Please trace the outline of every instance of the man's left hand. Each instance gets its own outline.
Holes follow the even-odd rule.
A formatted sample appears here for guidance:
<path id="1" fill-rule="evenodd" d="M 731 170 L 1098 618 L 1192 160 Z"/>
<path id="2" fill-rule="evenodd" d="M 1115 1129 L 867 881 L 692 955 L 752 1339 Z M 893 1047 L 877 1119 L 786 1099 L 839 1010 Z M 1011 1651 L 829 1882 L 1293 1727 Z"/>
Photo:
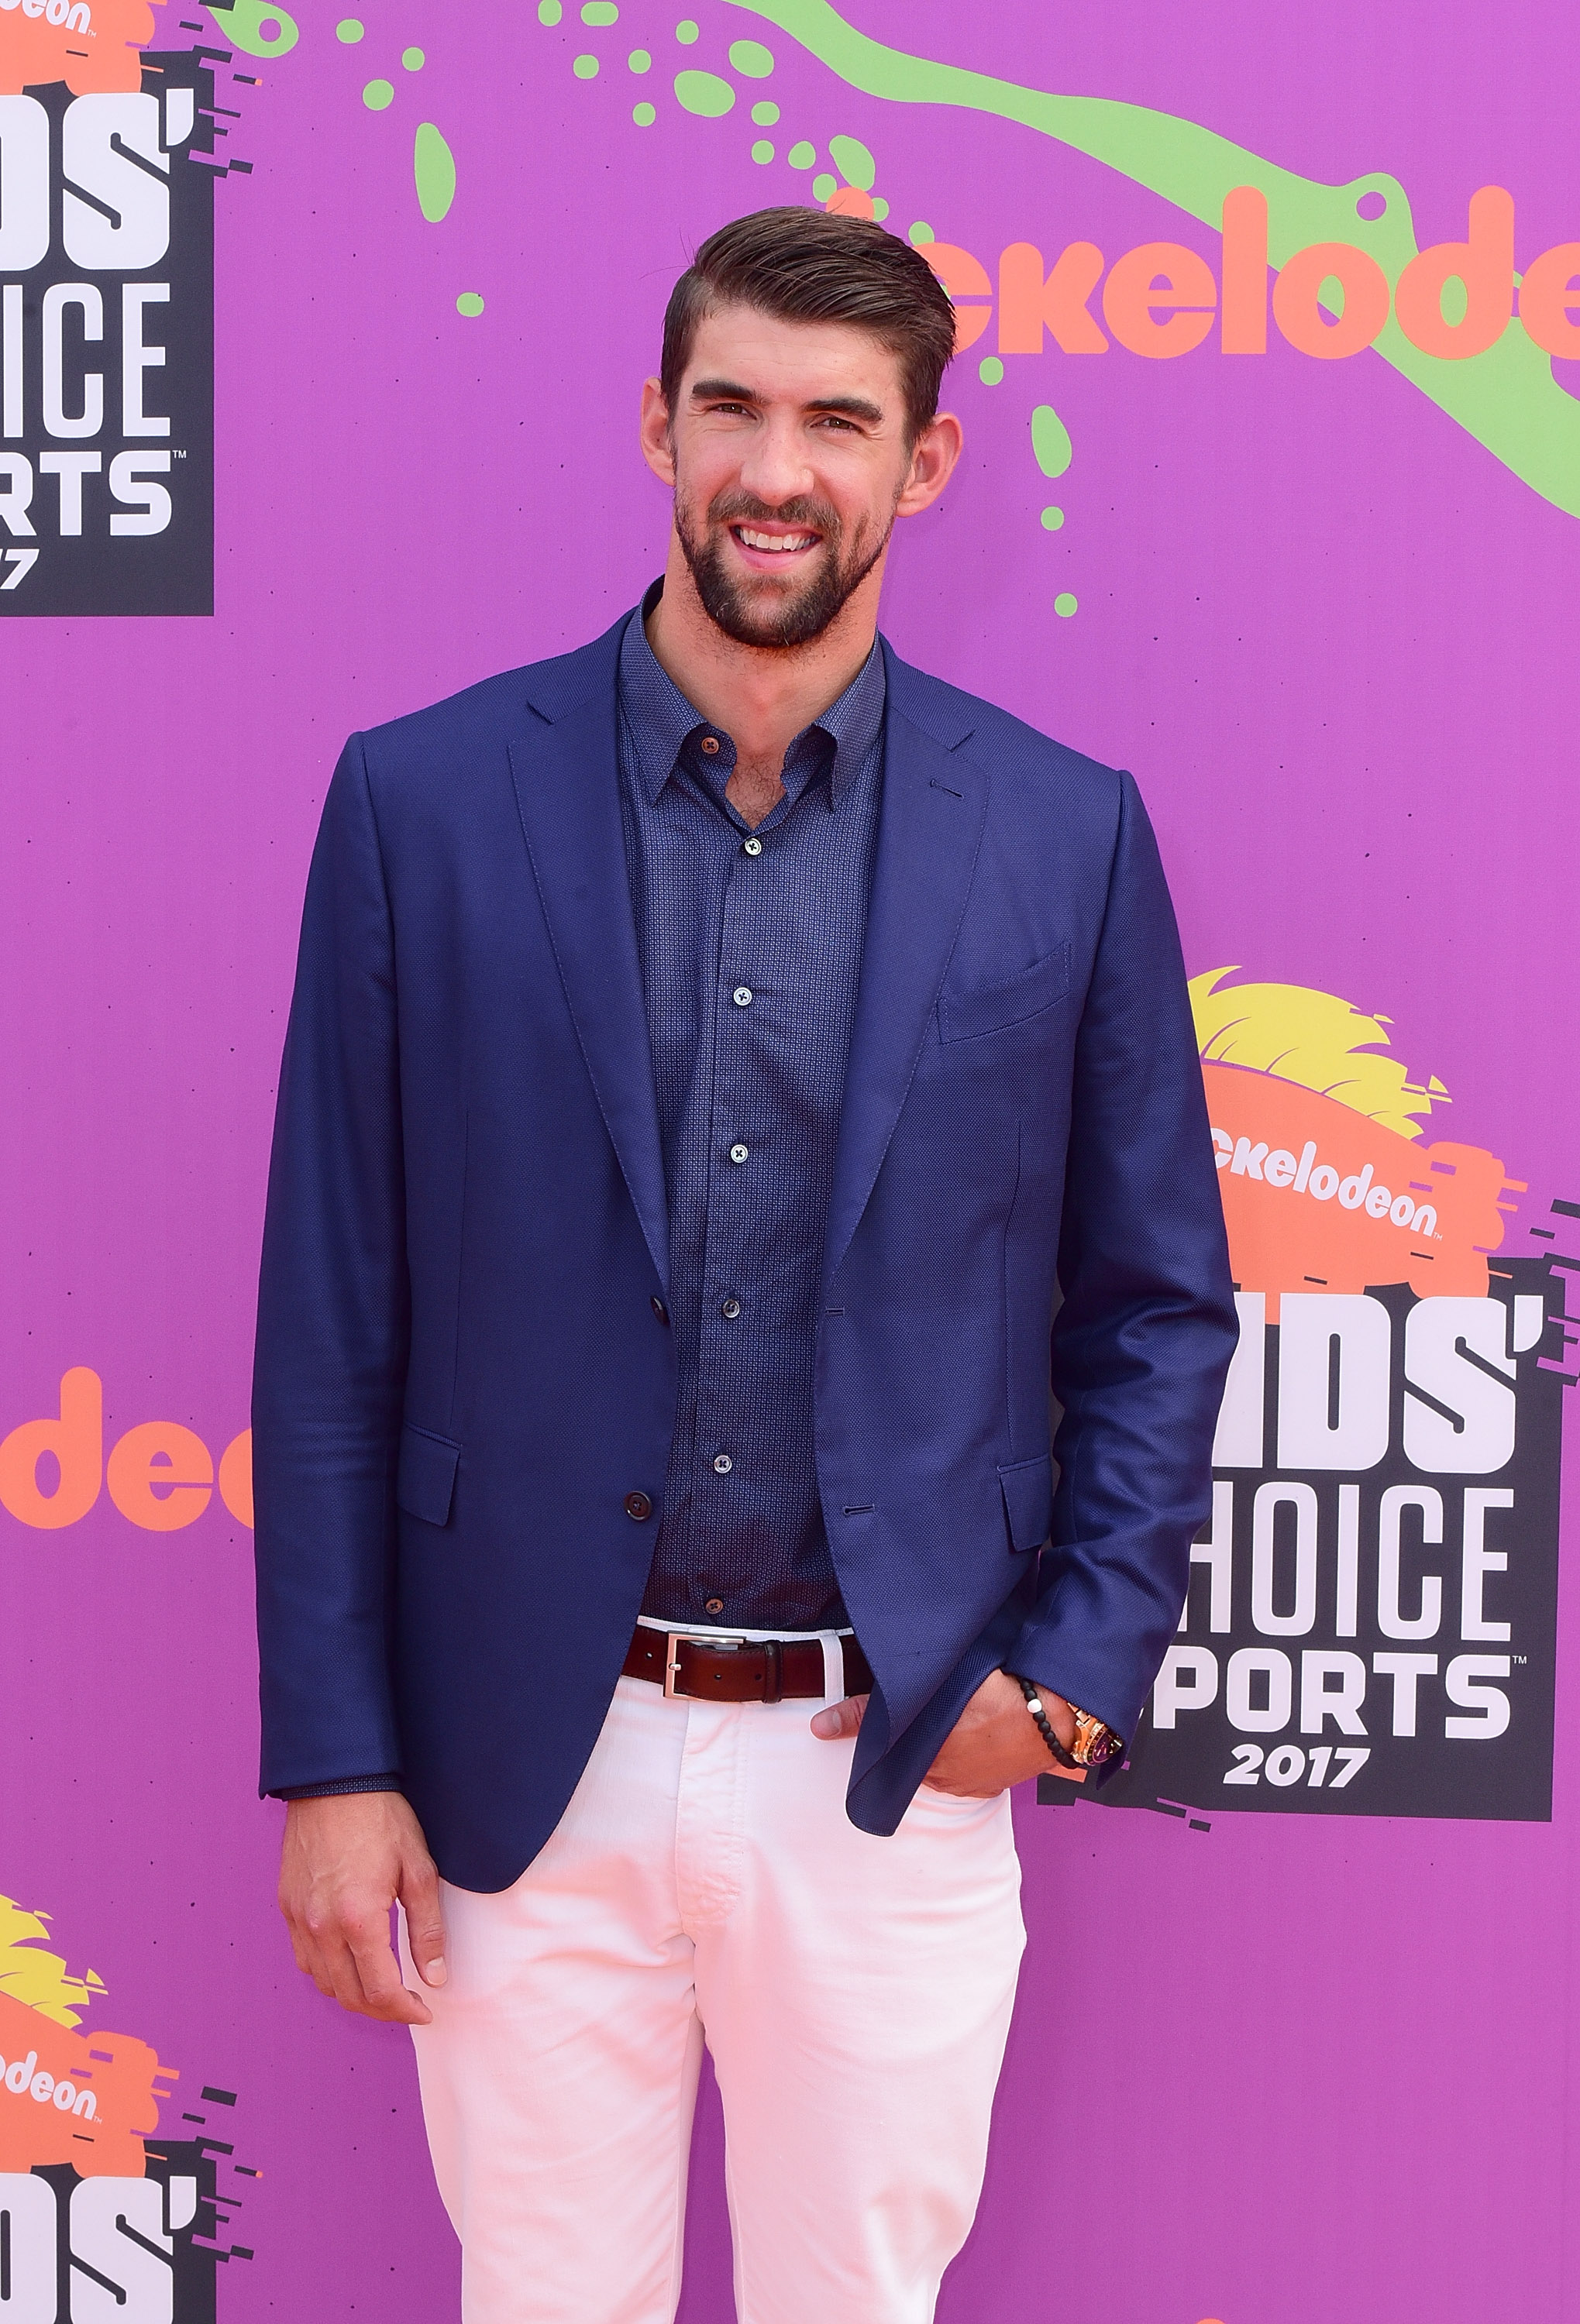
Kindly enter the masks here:
<path id="1" fill-rule="evenodd" d="M 1043 1774 L 1072 1775 L 1052 1759 L 1016 1680 L 1002 1671 L 991 1674 L 973 1694 L 924 1780 L 928 1786 L 962 1797 L 992 1797 L 1021 1781 Z M 868 1698 L 853 1697 L 818 1712 L 811 1720 L 812 1731 L 826 1740 L 855 1734 Z M 1067 1702 L 1049 1690 L 1039 1690 L 1044 1710 L 1060 1742 L 1072 1748 L 1076 1734 L 1075 1714 Z"/>

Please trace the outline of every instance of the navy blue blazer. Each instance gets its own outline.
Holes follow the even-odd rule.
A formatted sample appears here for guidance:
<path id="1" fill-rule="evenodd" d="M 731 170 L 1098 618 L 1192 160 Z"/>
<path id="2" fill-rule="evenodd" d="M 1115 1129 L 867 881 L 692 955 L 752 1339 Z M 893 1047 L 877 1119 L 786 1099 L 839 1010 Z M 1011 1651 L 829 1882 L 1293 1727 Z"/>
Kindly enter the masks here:
<path id="1" fill-rule="evenodd" d="M 349 742 L 335 772 L 312 863 L 278 1107 L 262 1265 L 254 1412 L 264 1791 L 398 1769 L 444 1877 L 479 1891 L 512 1884 L 555 1828 L 599 1732 L 642 1597 L 656 1527 L 626 1513 L 631 1494 L 661 1504 L 676 1394 L 673 1337 L 654 1314 L 669 1271 L 665 1185 L 619 805 L 615 727 L 617 625 L 586 649 L 504 676 Z M 1133 783 L 899 660 L 887 647 L 886 769 L 861 982 L 827 1233 L 816 1375 L 818 1478 L 836 1576 L 876 1682 L 855 1755 L 848 1812 L 867 1831 L 890 1833 L 961 1705 L 986 1671 L 1005 1665 L 1054 1687 L 1128 1736 L 1178 1618 L 1193 1536 L 1209 1509 L 1211 1436 L 1236 1329 L 1219 1194 L 1177 931 L 1152 835 Z"/>

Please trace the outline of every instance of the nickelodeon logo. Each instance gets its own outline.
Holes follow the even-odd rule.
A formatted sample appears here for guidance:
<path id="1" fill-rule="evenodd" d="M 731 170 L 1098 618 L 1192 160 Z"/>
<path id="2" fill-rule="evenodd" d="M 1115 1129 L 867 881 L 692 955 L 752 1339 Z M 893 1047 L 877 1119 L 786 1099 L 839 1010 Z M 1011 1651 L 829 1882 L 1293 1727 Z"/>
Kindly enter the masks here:
<path id="1" fill-rule="evenodd" d="M 230 1516 L 249 1528 L 253 1526 L 252 1431 L 244 1431 L 226 1446 L 217 1466 L 205 1441 L 183 1425 L 156 1420 L 135 1425 L 120 1437 L 105 1458 L 103 1437 L 103 1390 L 100 1377 L 88 1367 L 71 1367 L 61 1378 L 59 1416 L 24 1422 L 0 1441 L 0 1505 L 24 1526 L 53 1530 L 79 1522 L 95 1507 L 104 1489 L 120 1515 L 143 1529 L 169 1533 L 194 1523 L 209 1505 L 216 1485 Z"/>
<path id="2" fill-rule="evenodd" d="M 1269 345 L 1268 204 L 1260 189 L 1242 186 L 1224 198 L 1222 286 L 1205 258 L 1192 248 L 1165 240 L 1141 244 L 1107 265 L 1103 251 L 1088 241 L 1070 243 L 1048 269 L 1041 251 L 1030 242 L 1014 242 L 1000 253 L 996 289 L 982 262 L 961 246 L 933 242 L 920 247 L 956 308 L 956 354 L 978 342 L 996 312 L 999 355 L 1040 354 L 1049 337 L 1067 355 L 1104 355 L 1113 339 L 1133 355 L 1159 360 L 1183 356 L 1205 344 L 1218 317 L 1220 351 L 1225 355 L 1265 355 Z M 1515 312 L 1514 201 L 1508 190 L 1490 185 L 1471 197 L 1466 241 L 1435 244 L 1409 258 L 1392 287 L 1377 259 L 1355 244 L 1324 241 L 1296 252 L 1278 272 L 1271 291 L 1271 318 L 1289 345 L 1318 360 L 1345 359 L 1373 345 L 1391 318 L 1418 351 L 1447 360 L 1468 360 L 1495 345 Z M 1519 317 L 1528 338 L 1552 356 L 1580 358 L 1580 241 L 1555 245 L 1532 260 L 1519 282 Z M 1090 305 L 1101 283 L 1101 325 Z"/>

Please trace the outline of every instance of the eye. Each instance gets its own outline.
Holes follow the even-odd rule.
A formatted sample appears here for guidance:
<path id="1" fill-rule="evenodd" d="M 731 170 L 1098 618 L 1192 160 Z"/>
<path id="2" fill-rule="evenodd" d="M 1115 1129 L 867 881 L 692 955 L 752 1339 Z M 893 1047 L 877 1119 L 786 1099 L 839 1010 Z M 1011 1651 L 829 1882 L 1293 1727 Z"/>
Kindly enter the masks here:
<path id="1" fill-rule="evenodd" d="M 852 422 L 838 414 L 827 414 L 821 416 L 816 424 L 822 427 L 855 433 L 859 432 Z"/>

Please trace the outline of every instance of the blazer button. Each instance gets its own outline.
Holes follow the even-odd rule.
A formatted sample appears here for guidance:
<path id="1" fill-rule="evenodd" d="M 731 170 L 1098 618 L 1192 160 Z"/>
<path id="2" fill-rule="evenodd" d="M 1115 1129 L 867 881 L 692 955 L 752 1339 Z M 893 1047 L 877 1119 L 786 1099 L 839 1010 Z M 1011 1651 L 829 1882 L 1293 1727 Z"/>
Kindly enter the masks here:
<path id="1" fill-rule="evenodd" d="M 651 1517 L 652 1504 L 648 1493 L 634 1489 L 624 1497 L 624 1507 L 628 1517 L 636 1521 L 643 1521 Z"/>
<path id="2" fill-rule="evenodd" d="M 670 1320 L 665 1303 L 656 1295 L 652 1295 L 650 1303 L 653 1314 L 661 1324 L 668 1325 Z"/>

